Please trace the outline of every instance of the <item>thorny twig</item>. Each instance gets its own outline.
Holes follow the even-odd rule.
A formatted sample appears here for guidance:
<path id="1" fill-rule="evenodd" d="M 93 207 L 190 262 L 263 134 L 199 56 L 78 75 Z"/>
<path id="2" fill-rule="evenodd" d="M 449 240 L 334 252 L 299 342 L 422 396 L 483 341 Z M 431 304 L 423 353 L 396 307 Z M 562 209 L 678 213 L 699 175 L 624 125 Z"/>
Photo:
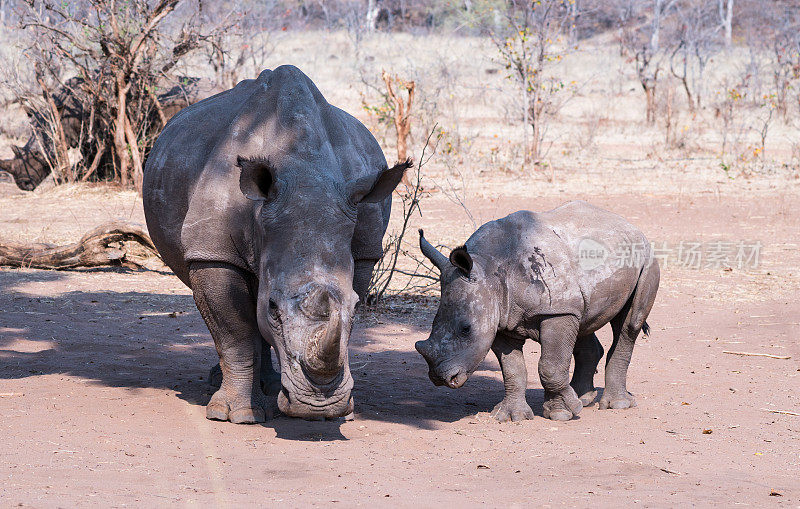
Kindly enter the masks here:
<path id="1" fill-rule="evenodd" d="M 403 205 L 403 221 L 399 232 L 395 235 L 391 236 L 384 251 L 384 256 L 380 261 L 374 272 L 370 286 L 372 299 L 373 303 L 380 302 L 389 287 L 395 273 L 400 273 L 410 277 L 409 281 L 404 288 L 405 290 L 411 287 L 415 277 L 424 277 L 424 273 L 419 272 L 420 267 L 430 268 L 421 261 L 415 259 L 417 266 L 413 271 L 407 271 L 396 268 L 401 254 L 408 256 L 407 251 L 401 247 L 411 218 L 415 211 L 421 215 L 420 200 L 426 195 L 421 184 L 421 169 L 437 151 L 434 144 L 432 153 L 426 157 L 426 153 L 438 125 L 434 125 L 427 137 L 416 167 L 413 183 L 405 192 L 400 194 Z M 423 289 L 434 283 L 422 285 Z"/>

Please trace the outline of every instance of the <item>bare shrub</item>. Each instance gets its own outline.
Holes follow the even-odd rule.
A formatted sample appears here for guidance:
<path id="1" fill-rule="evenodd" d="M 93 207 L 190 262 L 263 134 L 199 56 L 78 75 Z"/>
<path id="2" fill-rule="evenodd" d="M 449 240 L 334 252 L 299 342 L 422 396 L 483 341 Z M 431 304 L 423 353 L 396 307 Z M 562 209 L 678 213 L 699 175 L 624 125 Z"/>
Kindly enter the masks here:
<path id="1" fill-rule="evenodd" d="M 743 118 L 743 111 L 745 99 L 747 94 L 744 83 L 731 84 L 727 77 L 723 83 L 721 90 L 717 91 L 718 99 L 715 105 L 715 124 L 718 128 L 721 143 L 720 156 L 723 165 L 731 165 L 731 159 L 738 158 L 742 154 L 739 150 L 745 141 L 746 130 Z"/>
<path id="2" fill-rule="evenodd" d="M 24 53 L 32 76 L 20 76 L 12 83 L 34 122 L 33 128 L 42 153 L 56 178 L 67 182 L 97 178 L 116 181 L 141 191 L 144 160 L 157 134 L 169 116 L 160 93 L 175 85 L 188 85 L 190 81 L 175 74 L 176 66 L 191 53 L 223 30 L 225 26 L 203 32 L 199 20 L 202 6 L 183 14 L 181 23 L 168 24 L 169 18 L 182 0 L 132 0 L 121 3 L 111 0 L 91 0 L 71 2 L 25 0 L 20 16 L 20 27 L 28 37 L 28 47 Z M 80 153 L 80 158 L 70 157 L 70 151 Z M 68 117 L 64 115 L 64 107 L 71 111 Z"/>
<path id="3" fill-rule="evenodd" d="M 539 160 L 549 120 L 555 115 L 563 104 L 558 97 L 566 88 L 564 81 L 552 73 L 552 67 L 563 59 L 568 49 L 562 36 L 573 14 L 562 1 L 548 0 L 533 2 L 522 0 L 511 0 L 503 13 L 505 26 L 491 32 L 492 39 L 498 51 L 500 62 L 509 73 L 507 77 L 514 83 L 520 94 L 523 126 L 523 142 L 526 148 L 525 162 Z M 532 130 L 529 136 L 528 127 Z"/>
<path id="4" fill-rule="evenodd" d="M 714 6 L 707 2 L 700 0 L 685 0 L 676 5 L 677 28 L 675 36 L 674 46 L 669 59 L 670 70 L 673 76 L 679 80 L 685 92 L 689 109 L 694 114 L 702 107 L 705 92 L 705 72 L 709 61 L 720 49 L 717 33 L 719 28 L 718 21 L 715 17 Z"/>
<path id="5" fill-rule="evenodd" d="M 800 51 L 800 27 L 793 27 L 793 30 L 784 30 L 775 37 L 772 46 L 772 77 L 777 111 L 785 122 L 788 118 L 790 93 L 793 88 L 800 88 Z M 800 108 L 800 89 L 797 95 Z"/>
<path id="6" fill-rule="evenodd" d="M 775 112 L 779 109 L 775 94 L 770 94 L 762 96 L 762 101 L 759 105 L 758 112 L 755 116 L 752 128 L 757 134 L 761 145 L 755 150 L 755 155 L 764 160 L 766 153 L 766 140 L 771 126 L 775 118 Z"/>
<path id="7" fill-rule="evenodd" d="M 232 88 L 244 77 L 251 77 L 265 68 L 267 59 L 275 52 L 275 43 L 273 33 L 279 8 L 277 0 L 243 0 L 238 2 L 237 10 L 232 10 L 226 2 L 199 3 L 202 26 L 224 25 L 225 30 L 213 30 L 208 36 L 203 48 L 207 61 L 214 72 L 217 85 L 224 89 Z"/>
<path id="8" fill-rule="evenodd" d="M 383 247 L 383 255 L 373 271 L 368 292 L 368 304 L 379 304 L 388 293 L 400 293 L 412 290 L 423 291 L 438 283 L 438 278 L 434 276 L 434 267 L 424 258 L 412 253 L 405 243 L 410 221 L 414 214 L 423 215 L 419 204 L 429 193 L 422 188 L 422 168 L 430 159 L 435 154 L 438 141 L 433 146 L 430 154 L 426 154 L 436 131 L 436 126 L 430 132 L 422 149 L 409 187 L 399 192 L 402 205 L 402 220 L 399 230 L 389 233 Z M 398 289 L 392 289 L 390 286 L 397 273 L 406 277 L 404 285 Z M 401 256 L 411 261 L 412 268 L 405 268 L 399 263 Z"/>
<path id="9" fill-rule="evenodd" d="M 579 150 L 583 152 L 587 152 L 595 150 L 597 146 L 597 136 L 601 128 L 607 121 L 607 117 L 601 112 L 601 108 L 597 107 L 592 107 L 588 112 L 583 115 L 581 124 L 574 134 L 575 143 Z"/>
<path id="10" fill-rule="evenodd" d="M 664 79 L 661 86 L 663 92 L 657 97 L 658 111 L 664 131 L 664 145 L 667 150 L 678 150 L 683 157 L 701 150 L 699 140 L 701 133 L 697 131 L 701 125 L 701 120 L 697 115 L 696 111 L 688 107 L 689 97 L 687 96 L 685 102 L 681 100 L 678 88 L 683 85 L 678 79 Z"/>
<path id="11" fill-rule="evenodd" d="M 633 63 L 640 83 L 645 94 L 646 102 L 646 119 L 648 123 L 655 124 L 656 116 L 656 93 L 658 82 L 667 54 L 663 35 L 664 21 L 674 5 L 676 0 L 655 0 L 651 3 L 640 2 L 635 0 L 619 0 L 618 5 L 618 20 L 620 49 L 622 54 L 627 57 L 628 61 Z M 648 8 L 652 4 L 652 11 Z"/>

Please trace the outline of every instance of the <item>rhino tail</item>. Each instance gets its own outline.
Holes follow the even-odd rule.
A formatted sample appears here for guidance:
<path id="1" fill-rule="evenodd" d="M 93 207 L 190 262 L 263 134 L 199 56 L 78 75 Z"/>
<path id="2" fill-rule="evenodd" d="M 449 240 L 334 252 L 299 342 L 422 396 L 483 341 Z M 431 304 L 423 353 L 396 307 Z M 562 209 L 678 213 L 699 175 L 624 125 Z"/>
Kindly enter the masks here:
<path id="1" fill-rule="evenodd" d="M 649 324 L 645 321 L 642 328 L 642 332 L 645 338 L 649 338 L 650 334 L 650 328 Z"/>

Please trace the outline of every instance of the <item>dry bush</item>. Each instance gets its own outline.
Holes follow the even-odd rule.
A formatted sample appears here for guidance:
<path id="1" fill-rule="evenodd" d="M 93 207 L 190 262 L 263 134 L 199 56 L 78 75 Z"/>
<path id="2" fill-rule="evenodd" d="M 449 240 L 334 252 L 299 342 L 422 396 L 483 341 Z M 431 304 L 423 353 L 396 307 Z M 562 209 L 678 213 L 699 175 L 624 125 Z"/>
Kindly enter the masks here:
<path id="1" fill-rule="evenodd" d="M 402 221 L 400 227 L 387 235 L 383 248 L 383 255 L 374 268 L 368 291 L 368 304 L 380 304 L 386 295 L 407 292 L 424 292 L 438 283 L 438 277 L 435 277 L 435 269 L 425 258 L 416 255 L 416 244 L 409 249 L 407 236 L 411 219 L 415 214 L 422 215 L 421 202 L 430 193 L 423 188 L 422 169 L 434 155 L 438 144 L 437 139 L 431 147 L 431 139 L 435 137 L 436 127 L 430 132 L 422 149 L 409 185 L 398 193 L 402 204 Z M 393 288 L 392 283 L 397 275 L 405 276 L 402 286 Z"/>
<path id="2" fill-rule="evenodd" d="M 396 135 L 397 161 L 404 161 L 408 159 L 408 144 L 411 131 L 411 115 L 414 102 L 415 90 L 416 86 L 414 81 L 408 81 L 402 80 L 397 76 L 392 76 L 384 70 L 381 75 L 386 87 L 386 93 L 390 102 L 393 119 Z M 411 183 L 408 178 L 404 173 L 403 180 L 403 184 L 407 186 Z M 406 94 L 405 100 L 401 94 L 401 90 L 405 90 Z"/>
<path id="3" fill-rule="evenodd" d="M 578 149 L 582 152 L 591 152 L 597 149 L 597 137 L 602 126 L 607 123 L 607 117 L 601 112 L 601 108 L 597 107 L 593 107 L 584 115 L 583 120 L 574 134 L 575 143 Z"/>
<path id="4" fill-rule="evenodd" d="M 695 96 L 686 95 L 682 100 L 678 88 L 684 88 L 683 80 L 673 78 L 662 80 L 662 92 L 657 98 L 657 108 L 664 134 L 664 147 L 668 150 L 678 151 L 684 157 L 701 151 L 700 139 L 702 120 L 695 107 L 690 106 Z"/>
<path id="5" fill-rule="evenodd" d="M 526 147 L 525 162 L 538 161 L 542 153 L 544 140 L 550 121 L 558 112 L 563 104 L 563 97 L 566 93 L 565 81 L 551 72 L 554 65 L 562 60 L 568 49 L 562 36 L 573 14 L 564 1 L 548 0 L 533 2 L 526 0 L 511 0 L 503 13 L 504 25 L 490 33 L 499 54 L 499 60 L 508 73 L 508 79 L 514 82 L 520 95 L 523 127 L 523 142 Z M 530 139 L 528 131 L 529 126 L 531 130 Z"/>
<path id="6" fill-rule="evenodd" d="M 131 0 L 123 2 L 112 0 L 90 0 L 71 2 L 25 0 L 19 12 L 19 27 L 24 35 L 23 65 L 17 67 L 19 74 L 6 77 L 6 85 L 13 89 L 30 116 L 36 145 L 28 148 L 45 160 L 56 180 L 68 182 L 91 179 L 111 180 L 141 190 L 144 161 L 158 133 L 172 114 L 185 105 L 191 88 L 199 86 L 198 80 L 181 76 L 176 69 L 192 52 L 215 41 L 236 21 L 232 12 L 210 28 L 204 28 L 201 22 L 204 3 L 176 0 Z"/>
<path id="7" fill-rule="evenodd" d="M 266 66 L 268 58 L 275 52 L 276 44 L 273 34 L 279 25 L 279 2 L 272 0 L 243 0 L 236 3 L 236 7 L 232 7 L 225 1 L 211 3 L 202 7 L 200 22 L 202 26 L 222 25 L 225 29 L 211 30 L 202 49 L 208 64 L 213 70 L 217 86 L 223 89 L 231 89 L 242 79 L 251 78 L 261 72 Z"/>

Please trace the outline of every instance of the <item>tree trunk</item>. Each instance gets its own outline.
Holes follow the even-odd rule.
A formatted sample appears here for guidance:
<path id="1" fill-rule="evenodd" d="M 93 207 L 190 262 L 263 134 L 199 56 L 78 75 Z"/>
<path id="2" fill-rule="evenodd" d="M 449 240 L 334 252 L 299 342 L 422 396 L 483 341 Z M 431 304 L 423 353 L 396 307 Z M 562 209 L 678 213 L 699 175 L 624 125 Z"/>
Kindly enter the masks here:
<path id="1" fill-rule="evenodd" d="M 647 122 L 651 124 L 655 122 L 656 117 L 655 90 L 655 86 L 651 85 L 647 83 L 643 83 L 643 87 L 646 95 L 646 116 Z"/>
<path id="2" fill-rule="evenodd" d="M 523 86 L 523 143 L 524 157 L 523 159 L 524 163 L 530 162 L 531 158 L 531 148 L 529 142 L 528 126 L 531 125 L 530 118 L 530 94 L 528 81 L 526 81 Z"/>
<path id="3" fill-rule="evenodd" d="M 663 0 L 653 0 L 654 4 L 652 26 L 652 32 L 650 41 L 650 45 L 653 55 L 658 51 L 660 42 L 660 22 Z"/>
<path id="4" fill-rule="evenodd" d="M 143 165 L 141 160 L 137 138 L 132 128 L 131 123 L 127 115 L 125 117 L 125 134 L 133 164 L 132 176 L 134 187 L 141 196 L 143 181 Z"/>
<path id="5" fill-rule="evenodd" d="M 724 34 L 725 46 L 729 48 L 732 43 L 732 13 L 734 0 L 718 0 L 720 22 L 724 30 Z"/>
<path id="6" fill-rule="evenodd" d="M 570 22 L 569 33 L 569 37 L 571 45 L 577 45 L 578 41 L 578 31 L 577 26 L 579 18 L 581 14 L 580 4 L 580 0 L 575 0 L 572 2 L 567 2 L 569 13 Z"/>
<path id="7" fill-rule="evenodd" d="M 120 181 L 124 187 L 129 185 L 129 176 L 130 156 L 128 152 L 126 141 L 127 110 L 127 92 L 121 70 L 119 70 L 116 77 L 117 99 L 117 115 L 115 120 L 114 137 L 114 147 L 119 165 Z"/>
<path id="8" fill-rule="evenodd" d="M 379 11 L 376 0 L 368 0 L 368 4 L 365 19 L 365 23 L 367 31 L 371 32 L 375 31 L 377 23 L 377 19 Z"/>
<path id="9" fill-rule="evenodd" d="M 75 176 L 71 165 L 70 164 L 68 152 L 69 148 L 64 131 L 60 113 L 51 93 L 45 83 L 42 77 L 40 68 L 36 68 L 36 78 L 42 90 L 50 112 L 52 128 L 53 155 L 55 159 L 52 169 L 58 178 L 64 176 L 69 183 L 75 181 Z"/>

